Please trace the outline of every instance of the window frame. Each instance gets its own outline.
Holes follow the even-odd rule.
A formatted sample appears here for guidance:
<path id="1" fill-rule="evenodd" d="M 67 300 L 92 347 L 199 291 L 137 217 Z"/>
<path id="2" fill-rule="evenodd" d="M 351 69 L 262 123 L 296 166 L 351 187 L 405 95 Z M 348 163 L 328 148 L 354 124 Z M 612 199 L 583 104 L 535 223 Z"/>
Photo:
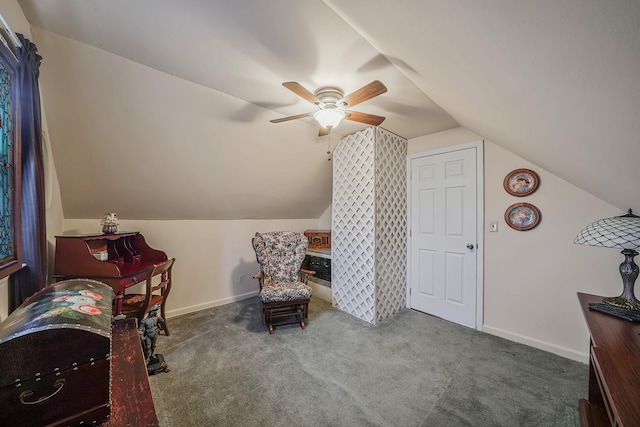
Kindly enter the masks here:
<path id="1" fill-rule="evenodd" d="M 11 136 L 12 142 L 12 157 L 11 166 L 13 177 L 12 202 L 11 204 L 12 214 L 12 224 L 13 242 L 12 255 L 7 259 L 0 263 L 0 279 L 4 278 L 17 271 L 22 268 L 22 248 L 21 225 L 21 201 L 22 197 L 21 178 L 21 142 L 20 97 L 18 67 L 18 60 L 10 49 L 4 43 L 0 42 L 0 60 L 11 76 L 12 116 L 11 124 L 12 128 Z"/>

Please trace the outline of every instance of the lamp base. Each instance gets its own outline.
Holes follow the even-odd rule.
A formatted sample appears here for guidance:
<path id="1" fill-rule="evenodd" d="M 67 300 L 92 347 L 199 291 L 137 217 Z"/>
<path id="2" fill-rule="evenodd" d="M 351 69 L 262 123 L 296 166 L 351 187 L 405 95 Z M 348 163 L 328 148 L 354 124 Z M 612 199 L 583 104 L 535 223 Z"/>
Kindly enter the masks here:
<path id="1" fill-rule="evenodd" d="M 603 299 L 603 302 L 611 305 L 619 307 L 639 311 L 640 313 L 640 301 L 635 298 L 629 298 L 623 295 L 615 297 L 607 297 Z"/>
<path id="2" fill-rule="evenodd" d="M 629 249 L 624 249 L 621 253 L 625 256 L 625 260 L 619 265 L 619 270 L 623 283 L 623 291 L 621 295 L 616 297 L 608 297 L 603 299 L 603 302 L 615 306 L 633 310 L 640 311 L 640 301 L 634 296 L 634 284 L 640 272 L 640 268 L 635 263 L 633 259 L 639 254 L 635 250 Z"/>

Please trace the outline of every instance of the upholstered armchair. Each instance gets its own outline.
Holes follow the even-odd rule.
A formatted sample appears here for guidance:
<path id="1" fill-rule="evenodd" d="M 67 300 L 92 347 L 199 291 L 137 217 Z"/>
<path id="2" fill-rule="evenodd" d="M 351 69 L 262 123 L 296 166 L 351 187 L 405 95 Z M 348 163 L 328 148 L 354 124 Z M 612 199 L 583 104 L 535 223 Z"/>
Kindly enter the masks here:
<path id="1" fill-rule="evenodd" d="M 308 318 L 308 305 L 313 291 L 307 284 L 307 277 L 315 272 L 300 269 L 305 256 L 308 245 L 308 238 L 301 233 L 286 231 L 277 231 L 279 232 L 255 233 L 252 243 L 261 272 L 253 277 L 258 279 L 260 288 L 259 298 L 261 303 L 262 323 L 269 326 L 269 334 L 272 334 L 276 325 L 300 323 L 302 329 L 306 328 L 304 320 Z"/>

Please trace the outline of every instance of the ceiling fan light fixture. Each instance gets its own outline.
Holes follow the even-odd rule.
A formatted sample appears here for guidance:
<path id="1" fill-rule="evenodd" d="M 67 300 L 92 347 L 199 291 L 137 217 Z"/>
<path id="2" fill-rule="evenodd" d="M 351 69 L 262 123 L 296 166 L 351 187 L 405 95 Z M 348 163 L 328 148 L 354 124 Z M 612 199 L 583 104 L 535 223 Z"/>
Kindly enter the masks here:
<path id="1" fill-rule="evenodd" d="M 270 120 L 274 124 L 313 116 L 320 126 L 319 136 L 327 135 L 334 128 L 338 126 L 343 119 L 375 126 L 379 125 L 386 119 L 381 116 L 353 111 L 347 109 L 387 92 L 387 89 L 382 82 L 375 80 L 346 96 L 342 90 L 333 86 L 325 86 L 318 89 L 313 94 L 297 82 L 292 81 L 282 83 L 283 86 L 302 98 L 318 107 L 320 111 L 306 113 Z"/>
<path id="2" fill-rule="evenodd" d="M 338 109 L 323 109 L 314 113 L 314 119 L 324 128 L 328 129 L 332 129 L 338 126 L 341 121 L 345 116 L 345 111 Z"/>

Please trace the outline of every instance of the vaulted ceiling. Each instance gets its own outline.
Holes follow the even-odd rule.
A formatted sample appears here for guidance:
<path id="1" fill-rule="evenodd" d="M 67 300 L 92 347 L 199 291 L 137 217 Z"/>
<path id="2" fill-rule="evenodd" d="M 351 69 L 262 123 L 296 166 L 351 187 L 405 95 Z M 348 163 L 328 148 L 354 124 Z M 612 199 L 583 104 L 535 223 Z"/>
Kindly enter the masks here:
<path id="1" fill-rule="evenodd" d="M 544 168 L 619 208 L 640 208 L 640 187 L 636 184 L 640 145 L 640 3 L 636 0 L 485 1 L 409 0 L 247 0 L 225 1 L 195 0 L 67 0 L 61 1 L 19 0 L 42 56 L 41 83 L 51 145 L 60 182 L 66 218 L 95 218 L 111 210 L 128 219 L 173 219 L 316 218 L 329 206 L 331 197 L 331 165 L 325 152 L 342 136 L 367 126 L 345 121 L 328 136 L 318 137 L 318 127 L 311 118 L 275 124 L 270 119 L 314 111 L 316 107 L 284 88 L 280 83 L 295 80 L 311 91 L 325 85 L 337 86 L 349 93 L 376 79 L 385 83 L 389 92 L 358 105 L 355 110 L 387 117 L 381 126 L 407 139 L 462 126 Z"/>

